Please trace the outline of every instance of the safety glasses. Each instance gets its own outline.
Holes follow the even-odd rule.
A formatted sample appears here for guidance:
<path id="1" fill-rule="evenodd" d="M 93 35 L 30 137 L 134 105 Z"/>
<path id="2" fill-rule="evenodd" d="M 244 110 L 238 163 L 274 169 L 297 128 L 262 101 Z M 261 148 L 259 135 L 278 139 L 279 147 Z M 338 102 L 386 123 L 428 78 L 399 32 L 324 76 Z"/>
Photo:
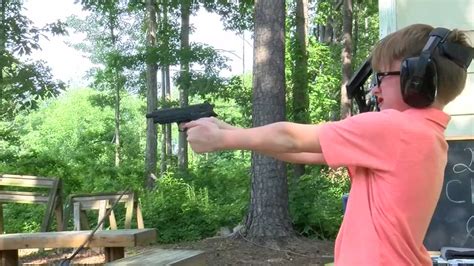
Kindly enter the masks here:
<path id="1" fill-rule="evenodd" d="M 389 72 L 377 72 L 375 73 L 376 79 L 376 84 L 374 84 L 378 87 L 380 87 L 381 84 L 384 77 L 389 76 L 393 76 L 400 75 L 400 71 L 393 71 Z"/>

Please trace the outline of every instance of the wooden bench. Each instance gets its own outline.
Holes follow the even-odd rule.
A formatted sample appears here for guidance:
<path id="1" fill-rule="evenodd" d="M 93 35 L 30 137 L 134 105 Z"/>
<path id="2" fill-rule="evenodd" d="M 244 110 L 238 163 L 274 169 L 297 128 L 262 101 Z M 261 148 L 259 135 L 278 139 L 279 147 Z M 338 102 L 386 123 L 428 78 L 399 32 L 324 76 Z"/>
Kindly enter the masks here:
<path id="1" fill-rule="evenodd" d="M 110 209 L 117 200 L 121 203 L 125 205 L 125 220 L 124 229 L 131 229 L 131 224 L 134 212 L 136 215 L 137 229 L 143 229 L 144 225 L 143 218 L 140 206 L 133 192 L 129 192 L 124 194 L 121 192 L 114 193 L 107 192 L 103 193 L 77 194 L 70 195 L 66 209 L 65 214 L 64 224 L 63 228 L 67 228 L 67 224 L 70 214 L 73 213 L 74 221 L 74 230 L 90 230 L 85 211 L 94 210 L 99 212 L 98 221 L 102 220 L 107 210 Z M 117 223 L 113 209 L 110 213 L 109 220 L 110 229 L 117 229 Z"/>
<path id="2" fill-rule="evenodd" d="M 56 214 L 57 228 L 58 231 L 62 230 L 63 221 L 63 215 L 61 194 L 62 190 L 60 179 L 32 176 L 20 175 L 0 174 L 0 233 L 4 233 L 3 222 L 3 208 L 2 204 L 9 203 L 38 204 L 42 204 L 46 205 L 46 211 L 42 221 L 40 231 L 45 232 L 49 229 L 53 212 Z M 17 187 L 35 189 L 35 192 L 29 191 L 19 191 Z M 8 192 L 5 188 L 11 189 Z"/>
<path id="3" fill-rule="evenodd" d="M 158 265 L 181 266 L 203 266 L 208 265 L 205 252 L 200 250 L 168 250 L 156 248 L 154 249 L 148 250 L 140 254 L 117 260 L 111 263 L 107 263 L 107 266 L 114 266 L 137 265 Z"/>
<path id="4" fill-rule="evenodd" d="M 90 235 L 91 231 L 63 231 L 61 232 L 20 233 L 12 234 L 6 234 L 0 235 L 0 265 L 5 266 L 18 266 L 18 249 L 43 248 L 76 248 L 82 245 Z M 118 230 L 105 230 L 97 231 L 85 247 L 104 247 L 106 262 L 110 262 L 124 257 L 124 247 L 133 247 L 147 245 L 156 241 L 156 229 L 120 229 Z"/>

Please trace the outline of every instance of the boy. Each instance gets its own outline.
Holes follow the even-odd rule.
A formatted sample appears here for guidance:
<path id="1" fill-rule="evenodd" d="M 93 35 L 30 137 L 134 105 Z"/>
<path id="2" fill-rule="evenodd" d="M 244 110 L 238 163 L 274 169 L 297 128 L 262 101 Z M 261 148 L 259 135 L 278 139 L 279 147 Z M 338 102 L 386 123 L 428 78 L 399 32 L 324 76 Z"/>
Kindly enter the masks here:
<path id="1" fill-rule="evenodd" d="M 199 153 L 219 150 L 240 149 L 257 151 L 287 162 L 310 164 L 327 164 L 332 167 L 347 166 L 351 177 L 350 198 L 336 242 L 335 251 L 335 265 L 432 265 L 430 257 L 422 243 L 440 195 L 447 158 L 448 145 L 444 138 L 444 131 L 450 118 L 443 110 L 444 106 L 461 93 L 466 81 L 466 70 L 472 58 L 472 48 L 467 44 L 465 35 L 457 30 L 433 30 L 432 26 L 418 24 L 409 26 L 387 36 L 375 48 L 372 54 L 372 67 L 376 74 L 377 84 L 373 91 L 381 111 L 361 114 L 339 121 L 316 125 L 305 125 L 287 122 L 279 122 L 255 128 L 245 129 L 237 128 L 214 118 L 204 118 L 181 125 L 187 130 L 188 140 L 193 150 Z M 448 51 L 452 46 L 465 52 L 459 57 Z M 428 92 L 424 91 L 430 82 L 434 82 Z M 447 48 L 444 43 L 456 43 Z"/>

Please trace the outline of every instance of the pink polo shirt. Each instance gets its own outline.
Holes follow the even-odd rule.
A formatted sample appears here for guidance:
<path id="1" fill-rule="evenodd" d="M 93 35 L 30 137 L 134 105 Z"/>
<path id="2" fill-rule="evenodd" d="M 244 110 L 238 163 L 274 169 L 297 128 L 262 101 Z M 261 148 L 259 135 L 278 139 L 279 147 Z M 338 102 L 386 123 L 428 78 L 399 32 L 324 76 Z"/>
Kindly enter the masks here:
<path id="1" fill-rule="evenodd" d="M 336 122 L 330 122 L 321 127 L 320 141 L 324 157 L 330 167 L 347 166 L 351 177 L 351 188 L 348 203 L 342 224 L 337 237 L 335 248 L 335 265 L 432 265 L 430 257 L 422 244 L 441 192 L 447 158 L 448 145 L 444 137 L 444 131 L 450 117 L 439 109 L 429 108 L 427 109 L 410 109 L 403 112 L 393 110 L 365 113 Z"/>

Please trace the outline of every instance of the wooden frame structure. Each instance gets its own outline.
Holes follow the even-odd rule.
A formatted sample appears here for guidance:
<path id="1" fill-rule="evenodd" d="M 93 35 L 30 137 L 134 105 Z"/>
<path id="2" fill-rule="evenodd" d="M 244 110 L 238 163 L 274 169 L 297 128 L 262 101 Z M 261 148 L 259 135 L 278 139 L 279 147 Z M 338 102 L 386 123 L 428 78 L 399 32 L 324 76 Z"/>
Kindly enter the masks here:
<path id="1" fill-rule="evenodd" d="M 92 231 L 62 231 L 60 232 L 21 233 L 15 234 L 6 234 L 0 235 L 0 265 L 9 266 L 14 266 L 18 265 L 18 249 L 37 248 L 43 249 L 46 248 L 75 248 L 79 247 L 89 238 Z M 89 248 L 100 247 L 105 247 L 105 257 L 107 263 L 124 257 L 124 248 L 129 247 L 144 246 L 155 242 L 157 234 L 155 229 L 123 229 L 121 230 L 104 230 L 96 232 L 85 247 Z"/>
<path id="2" fill-rule="evenodd" d="M 127 193 L 120 192 L 114 193 L 106 192 L 104 193 L 78 194 L 70 195 L 66 211 L 63 228 L 67 228 L 67 223 L 71 212 L 73 213 L 74 223 L 74 230 L 86 230 L 90 229 L 87 221 L 86 214 L 86 210 L 94 210 L 99 212 L 98 218 L 98 222 L 103 219 L 108 209 L 110 209 L 117 200 L 121 203 L 125 204 L 126 213 L 125 214 L 125 220 L 124 229 L 130 229 L 134 211 L 136 214 L 137 229 L 143 229 L 144 225 L 143 218 L 140 206 L 133 192 L 125 192 Z M 116 230 L 117 226 L 115 215 L 113 210 L 111 210 L 109 218 L 109 224 L 111 229 Z M 100 229 L 103 229 L 102 224 Z"/>
<path id="3" fill-rule="evenodd" d="M 57 230 L 61 232 L 63 223 L 62 195 L 62 185 L 60 179 L 34 176 L 4 174 L 0 174 L 0 233 L 4 233 L 3 220 L 3 204 L 8 203 L 39 204 L 46 204 L 46 211 L 42 221 L 40 230 L 43 232 L 47 232 L 51 224 L 51 219 L 54 211 L 56 218 L 57 226 Z M 17 187 L 26 188 L 39 188 L 35 190 L 42 190 L 45 192 L 35 192 L 19 191 Z M 12 190 L 8 191 L 2 187 L 10 188 Z"/>

